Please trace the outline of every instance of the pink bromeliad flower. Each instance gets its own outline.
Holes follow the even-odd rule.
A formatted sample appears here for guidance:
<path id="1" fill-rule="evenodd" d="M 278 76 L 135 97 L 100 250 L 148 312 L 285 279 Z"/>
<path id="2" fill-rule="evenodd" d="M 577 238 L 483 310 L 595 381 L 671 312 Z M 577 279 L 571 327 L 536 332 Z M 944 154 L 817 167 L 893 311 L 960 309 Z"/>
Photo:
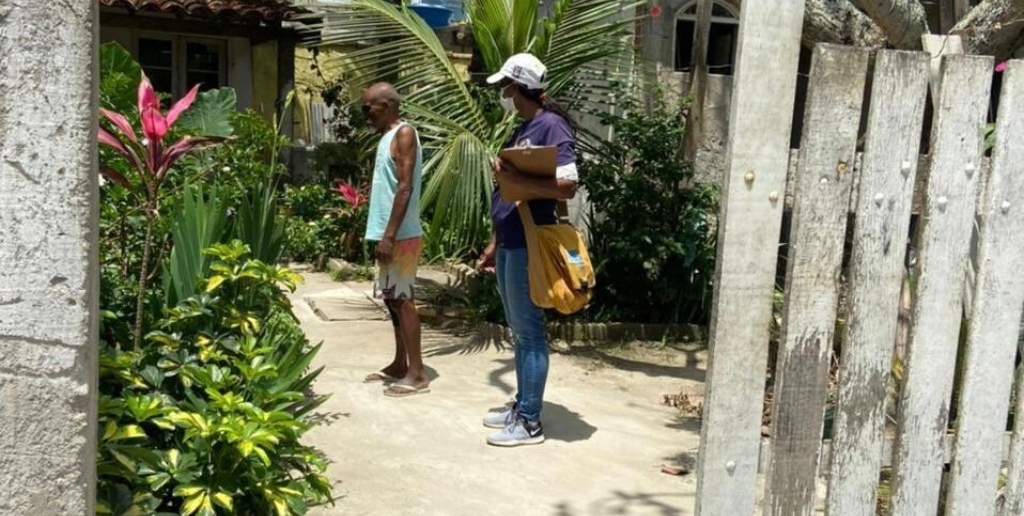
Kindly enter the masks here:
<path id="1" fill-rule="evenodd" d="M 100 113 L 114 127 L 112 132 L 100 126 L 98 133 L 99 143 L 108 146 L 128 159 L 138 171 L 147 199 L 152 201 L 170 169 L 181 157 L 197 149 L 224 140 L 216 137 L 186 137 L 169 145 L 165 145 L 164 138 L 183 112 L 193 104 L 197 96 L 199 85 L 194 86 L 184 97 L 177 101 L 165 115 L 161 112 L 159 99 L 148 78 L 143 73 L 138 90 L 138 106 L 143 136 L 141 142 L 125 115 L 101 108 Z M 127 178 L 114 170 L 105 169 L 100 172 L 108 179 L 125 187 L 131 186 Z"/>
<path id="2" fill-rule="evenodd" d="M 342 182 L 337 185 L 335 191 L 337 192 L 355 209 L 359 207 L 365 200 L 365 199 L 361 192 L 354 186 L 346 182 Z"/>

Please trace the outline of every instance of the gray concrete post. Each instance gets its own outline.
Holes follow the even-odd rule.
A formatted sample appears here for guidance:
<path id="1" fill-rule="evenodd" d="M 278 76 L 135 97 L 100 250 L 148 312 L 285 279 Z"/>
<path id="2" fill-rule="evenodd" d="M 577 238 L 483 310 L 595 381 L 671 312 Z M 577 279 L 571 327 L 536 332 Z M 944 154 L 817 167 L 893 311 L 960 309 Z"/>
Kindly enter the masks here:
<path id="1" fill-rule="evenodd" d="M 93 0 L 0 0 L 0 514 L 41 516 L 94 514 L 95 483 L 98 284 L 97 237 L 98 192 L 96 152 L 97 64 L 97 2 Z"/>

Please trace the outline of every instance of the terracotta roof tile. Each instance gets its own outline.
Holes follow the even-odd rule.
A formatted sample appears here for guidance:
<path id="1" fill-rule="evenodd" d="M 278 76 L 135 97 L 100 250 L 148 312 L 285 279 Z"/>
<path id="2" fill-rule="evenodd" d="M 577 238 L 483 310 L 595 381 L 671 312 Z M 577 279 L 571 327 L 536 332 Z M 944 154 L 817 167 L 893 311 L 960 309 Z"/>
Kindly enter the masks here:
<path id="1" fill-rule="evenodd" d="M 155 12 L 184 15 L 206 18 L 219 17 L 229 17 L 263 21 L 267 22 L 291 20 L 308 11 L 293 5 L 285 0 L 99 0 L 100 5 L 107 7 L 117 7 L 126 8 L 132 11 Z"/>

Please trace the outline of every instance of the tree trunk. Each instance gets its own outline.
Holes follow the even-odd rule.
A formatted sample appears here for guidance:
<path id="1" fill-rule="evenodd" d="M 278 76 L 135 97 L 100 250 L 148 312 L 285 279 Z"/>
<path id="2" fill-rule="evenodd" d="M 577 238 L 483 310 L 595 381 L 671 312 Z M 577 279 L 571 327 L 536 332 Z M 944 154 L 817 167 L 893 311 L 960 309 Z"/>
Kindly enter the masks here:
<path id="1" fill-rule="evenodd" d="M 684 153 L 689 160 L 696 162 L 697 154 L 703 134 L 703 115 L 708 76 L 707 54 L 713 4 L 713 0 L 702 0 L 698 3 L 697 16 L 693 47 L 693 54 L 691 60 L 693 64 L 690 92 L 692 100 L 688 115 L 687 130 L 684 140 Z"/>
<path id="2" fill-rule="evenodd" d="M 952 29 L 951 34 L 956 34 L 962 37 L 967 53 L 979 55 L 993 55 L 1002 60 L 1012 51 L 1024 28 L 1024 0 L 987 0 L 975 8 Z"/>
<path id="3" fill-rule="evenodd" d="M 921 48 L 921 36 L 929 32 L 926 13 L 922 4 L 917 0 L 860 0 L 861 5 L 868 17 L 870 17 L 885 35 L 891 45 L 899 49 L 916 50 Z"/>
<path id="4" fill-rule="evenodd" d="M 848 0 L 806 0 L 802 41 L 805 46 L 812 47 L 818 43 L 832 43 L 877 48 L 884 46 L 886 42 L 885 35 L 871 19 L 852 5 Z"/>

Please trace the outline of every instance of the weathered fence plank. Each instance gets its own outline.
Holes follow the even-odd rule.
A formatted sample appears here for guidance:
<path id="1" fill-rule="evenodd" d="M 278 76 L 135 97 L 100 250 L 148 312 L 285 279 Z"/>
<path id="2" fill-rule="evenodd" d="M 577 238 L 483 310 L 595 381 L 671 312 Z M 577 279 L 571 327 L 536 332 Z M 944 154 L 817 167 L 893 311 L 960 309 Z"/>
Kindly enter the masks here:
<path id="1" fill-rule="evenodd" d="M 768 478 L 769 515 L 810 515 L 814 513 L 817 476 L 829 369 L 838 301 L 838 285 L 853 177 L 853 163 L 856 151 L 869 57 L 868 49 L 819 44 L 813 54 L 795 199 L 783 317 L 783 341 L 778 354 L 773 402 L 771 440 L 772 449 Z"/>
<path id="2" fill-rule="evenodd" d="M 878 53 L 873 80 L 864 156 L 859 181 L 849 277 L 849 312 L 844 332 L 829 480 L 828 513 L 832 516 L 872 516 L 875 511 L 876 490 L 882 458 L 886 389 L 896 332 L 904 254 L 908 232 L 928 81 L 928 55 L 917 52 L 883 51 Z"/>
<path id="3" fill-rule="evenodd" d="M 938 98 L 940 94 L 941 84 L 941 66 L 943 61 L 943 57 L 949 55 L 960 55 L 964 54 L 964 47 L 960 36 L 952 35 L 943 35 L 925 34 L 921 36 L 922 47 L 925 52 L 929 53 L 931 57 L 930 64 L 930 71 L 932 80 L 930 84 L 930 88 L 933 99 Z"/>
<path id="4" fill-rule="evenodd" d="M 1010 443 L 1009 461 L 1006 486 L 1004 491 L 1005 501 L 1002 516 L 1016 516 L 1024 513 L 1024 417 L 1019 416 L 1024 413 L 1024 367 L 1020 367 L 1018 372 L 1015 389 L 1016 399 L 1014 406 L 1014 425 Z"/>
<path id="5" fill-rule="evenodd" d="M 755 506 L 760 436 L 760 427 L 773 285 L 790 138 L 804 2 L 800 0 L 779 0 L 772 2 L 746 2 L 741 14 L 736 83 L 733 92 L 726 163 L 727 170 L 720 219 L 720 231 L 710 343 L 708 381 L 698 463 L 696 515 L 752 515 Z"/>
<path id="6" fill-rule="evenodd" d="M 998 475 L 1002 463 L 1001 440 L 1005 432 L 1017 350 L 1017 337 L 1024 300 L 1024 253 L 1019 240 L 1024 229 L 1024 159 L 1024 148 L 1020 143 L 1024 136 L 1024 61 L 1014 61 L 1008 69 L 1002 84 L 996 140 L 992 155 L 992 169 L 987 181 L 979 235 L 978 270 L 974 304 L 967 339 L 967 353 L 963 386 L 957 407 L 956 435 L 946 515 L 980 515 L 993 513 Z M 1012 482 L 1014 489 L 1021 485 L 1019 481 Z"/>
<path id="7" fill-rule="evenodd" d="M 957 413 L 956 436 L 946 514 L 970 516 L 992 514 L 995 506 L 998 476 L 1002 463 L 1002 445 L 1012 388 L 1019 327 L 1024 303 L 1024 252 L 1020 238 L 1024 231 L 1024 146 L 1024 61 L 1015 61 L 1007 70 L 1003 78 L 997 130 L 998 139 L 993 150 L 992 170 L 987 182 L 980 223 L 974 303 L 970 312 L 970 324 L 967 337 L 965 369 Z"/>
<path id="8" fill-rule="evenodd" d="M 946 433 L 949 403 L 957 352 L 966 257 L 974 217 L 982 147 L 983 131 L 992 77 L 993 58 L 978 56 L 946 56 L 942 64 L 942 77 L 932 134 L 932 165 L 928 186 L 928 201 L 924 215 L 920 252 L 916 274 L 916 300 L 905 366 L 906 379 L 902 394 L 895 454 L 892 507 L 894 515 L 933 515 L 937 513 L 943 466 L 942 441 Z"/>

